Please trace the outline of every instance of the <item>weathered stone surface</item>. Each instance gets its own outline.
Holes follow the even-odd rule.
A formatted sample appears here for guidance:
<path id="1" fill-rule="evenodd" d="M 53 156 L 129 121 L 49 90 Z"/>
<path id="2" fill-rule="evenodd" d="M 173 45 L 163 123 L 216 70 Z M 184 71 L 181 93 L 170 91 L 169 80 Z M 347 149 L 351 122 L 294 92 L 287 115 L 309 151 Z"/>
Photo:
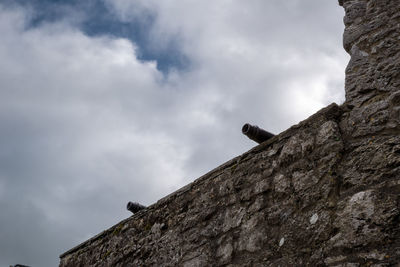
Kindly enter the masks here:
<path id="1" fill-rule="evenodd" d="M 341 107 L 332 104 L 304 121 L 212 171 L 187 186 L 107 230 L 61 256 L 60 266 L 298 266 L 400 266 L 400 74 L 400 36 L 400 4 L 393 0 L 340 0 L 346 11 L 344 41 L 344 47 L 352 56 L 346 71 L 346 101 Z"/>
<path id="2" fill-rule="evenodd" d="M 386 0 L 373 1 L 369 0 L 343 0 L 342 4 L 346 13 L 344 20 L 346 26 L 343 37 L 344 48 L 350 53 L 351 59 L 346 70 L 346 103 L 351 112 L 348 112 L 342 126 L 344 133 L 357 137 L 371 135 L 399 127 L 399 102 L 391 106 L 389 99 L 397 99 L 399 94 L 400 82 L 400 6 L 398 1 Z"/>

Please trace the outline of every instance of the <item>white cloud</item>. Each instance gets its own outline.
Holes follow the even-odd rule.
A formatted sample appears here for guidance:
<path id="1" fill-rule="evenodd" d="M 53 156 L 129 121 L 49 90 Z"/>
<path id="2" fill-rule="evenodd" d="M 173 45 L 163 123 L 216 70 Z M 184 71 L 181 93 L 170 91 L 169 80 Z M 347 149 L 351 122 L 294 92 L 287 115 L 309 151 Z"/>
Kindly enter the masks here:
<path id="1" fill-rule="evenodd" d="M 191 90 L 207 90 L 206 86 L 213 85 L 213 92 L 217 91 L 231 107 L 232 101 L 242 101 L 243 95 L 264 99 L 265 104 L 259 103 L 253 106 L 254 110 L 246 113 L 262 112 L 266 114 L 275 113 L 276 122 L 271 122 L 275 131 L 280 131 L 311 114 L 331 101 L 344 101 L 343 88 L 336 87 L 332 96 L 332 84 L 344 79 L 343 67 L 347 59 L 341 47 L 340 35 L 342 30 L 340 23 L 335 23 L 343 12 L 337 3 L 320 3 L 312 0 L 302 1 L 254 1 L 250 3 L 241 1 L 220 1 L 211 4 L 206 1 L 161 1 L 118 0 L 109 2 L 124 20 L 140 20 L 141 13 L 137 10 L 146 10 L 145 14 L 154 14 L 156 18 L 152 31 L 155 45 L 163 44 L 162 40 L 178 38 L 184 52 L 194 65 L 194 70 L 190 75 L 191 80 L 185 81 L 184 86 L 192 84 Z M 286 105 L 293 108 L 288 120 L 280 120 L 280 106 L 273 105 L 268 109 L 269 99 L 275 99 L 281 106 Z M 302 101 L 290 96 L 295 87 L 295 93 Z M 217 104 L 224 107 L 224 100 Z M 240 103 L 233 104 L 238 107 Z"/>
<path id="2" fill-rule="evenodd" d="M 25 14 L 20 10 L 2 10 L 0 16 L 1 34 L 7 38 L 0 45 L 0 99 L 1 147 L 0 157 L 3 164 L 0 170 L 2 198 L 9 198 L 2 204 L 9 207 L 7 217 L 0 221 L 2 240 L 7 240 L 7 244 L 1 244 L 5 261 L 10 254 L 10 245 L 23 240 L 10 236 L 22 230 L 9 224 L 14 220 L 28 221 L 33 220 L 42 221 L 44 228 L 61 230 L 58 237 L 53 237 L 57 243 L 50 248 L 44 245 L 43 249 L 53 253 L 55 264 L 60 249 L 66 249 L 65 242 L 70 246 L 89 232 L 98 231 L 129 215 L 125 208 L 126 201 L 132 200 L 149 204 L 183 184 L 183 165 L 187 155 L 186 148 L 177 146 L 177 140 L 160 131 L 152 133 L 146 125 L 147 116 L 156 116 L 162 114 L 162 109 L 154 114 L 150 110 L 168 104 L 168 99 L 158 98 L 167 94 L 160 83 L 163 75 L 157 71 L 155 62 L 140 62 L 136 57 L 134 45 L 127 40 L 102 37 L 90 38 L 78 30 L 63 24 L 47 24 L 42 27 L 25 31 Z M 18 205 L 34 207 L 28 209 L 37 211 L 28 219 L 17 211 Z M 18 253 L 25 254 L 19 260 L 31 260 L 32 254 L 27 252 L 29 248 L 18 243 Z M 47 235 L 41 235 L 26 234 L 26 238 L 42 239 L 37 242 L 43 242 Z M 36 250 L 37 258 L 47 259 Z M 61 229 L 68 229 L 69 234 L 62 233 Z M 29 229 L 38 224 L 32 224 Z"/>

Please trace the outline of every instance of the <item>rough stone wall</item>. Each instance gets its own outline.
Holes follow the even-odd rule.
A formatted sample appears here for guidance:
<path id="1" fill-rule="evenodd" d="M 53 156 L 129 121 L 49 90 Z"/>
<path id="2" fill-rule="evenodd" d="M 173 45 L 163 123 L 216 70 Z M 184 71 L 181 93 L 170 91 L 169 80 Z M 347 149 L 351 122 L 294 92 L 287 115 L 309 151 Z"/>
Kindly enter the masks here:
<path id="1" fill-rule="evenodd" d="M 351 55 L 351 59 L 346 69 L 346 105 L 349 109 L 347 116 L 342 122 L 345 134 L 357 138 L 374 135 L 385 131 L 389 133 L 391 129 L 398 129 L 400 118 L 400 2 L 396 0 L 341 0 L 346 13 L 344 20 L 345 28 L 343 39 L 343 44 L 346 51 Z"/>
<path id="2" fill-rule="evenodd" d="M 344 46 L 352 57 L 346 71 L 346 101 L 341 107 L 332 104 L 306 120 L 242 155 L 228 162 L 183 188 L 75 248 L 61 255 L 60 266 L 294 266 L 400 266 L 400 36 L 400 5 L 398 0 L 347 0 L 339 1 L 346 11 L 345 21 Z"/>

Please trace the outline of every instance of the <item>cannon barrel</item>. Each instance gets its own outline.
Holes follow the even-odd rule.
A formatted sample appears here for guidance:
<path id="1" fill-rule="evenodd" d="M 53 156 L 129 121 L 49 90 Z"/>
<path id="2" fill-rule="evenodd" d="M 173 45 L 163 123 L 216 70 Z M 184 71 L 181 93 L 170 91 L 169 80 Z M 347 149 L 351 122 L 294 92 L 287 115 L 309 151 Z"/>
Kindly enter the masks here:
<path id="1" fill-rule="evenodd" d="M 271 133 L 262 129 L 257 126 L 253 126 L 247 123 L 242 127 L 242 133 L 248 137 L 250 139 L 260 144 L 265 141 L 273 137 L 275 135 Z"/>
<path id="2" fill-rule="evenodd" d="M 134 202 L 128 202 L 127 206 L 127 210 L 132 211 L 130 212 L 135 213 L 141 210 L 146 208 L 146 207 L 138 203 Z"/>

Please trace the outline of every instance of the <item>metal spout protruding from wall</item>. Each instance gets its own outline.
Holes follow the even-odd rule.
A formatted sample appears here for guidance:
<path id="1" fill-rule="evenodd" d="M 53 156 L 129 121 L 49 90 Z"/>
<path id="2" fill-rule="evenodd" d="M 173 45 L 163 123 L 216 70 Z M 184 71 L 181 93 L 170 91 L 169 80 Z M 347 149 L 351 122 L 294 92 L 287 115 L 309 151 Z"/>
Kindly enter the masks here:
<path id="1" fill-rule="evenodd" d="M 131 211 L 132 213 L 136 213 L 141 210 L 146 208 L 146 207 L 138 203 L 134 202 L 128 202 L 127 206 L 127 210 Z"/>
<path id="2" fill-rule="evenodd" d="M 242 127 L 242 133 L 248 137 L 250 139 L 260 144 L 265 141 L 273 137 L 275 135 L 271 133 L 262 129 L 257 126 L 253 126 L 247 123 Z"/>

